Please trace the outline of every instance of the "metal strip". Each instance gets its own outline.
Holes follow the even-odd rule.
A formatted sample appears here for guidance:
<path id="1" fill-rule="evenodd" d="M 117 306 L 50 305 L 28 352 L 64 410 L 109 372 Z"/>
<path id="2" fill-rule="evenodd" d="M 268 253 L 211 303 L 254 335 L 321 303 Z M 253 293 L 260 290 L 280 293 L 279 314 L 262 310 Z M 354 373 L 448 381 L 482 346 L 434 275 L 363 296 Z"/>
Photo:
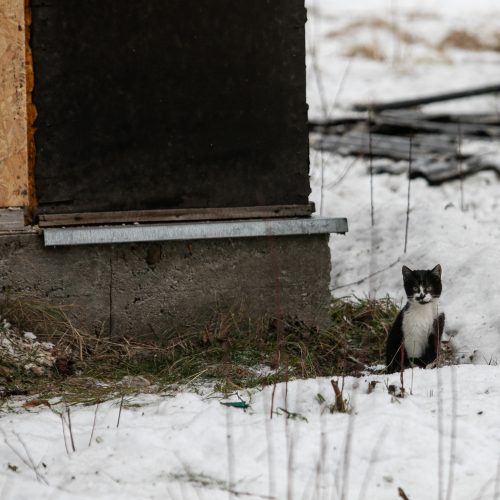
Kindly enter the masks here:
<path id="1" fill-rule="evenodd" d="M 157 224 L 143 225 L 81 227 L 61 228 L 50 228 L 44 229 L 44 238 L 45 246 L 57 246 L 124 243 L 158 241 L 254 237 L 319 234 L 344 233 L 348 231 L 347 218 L 308 217 L 306 218 L 278 219 L 265 219 L 229 221 Z"/>

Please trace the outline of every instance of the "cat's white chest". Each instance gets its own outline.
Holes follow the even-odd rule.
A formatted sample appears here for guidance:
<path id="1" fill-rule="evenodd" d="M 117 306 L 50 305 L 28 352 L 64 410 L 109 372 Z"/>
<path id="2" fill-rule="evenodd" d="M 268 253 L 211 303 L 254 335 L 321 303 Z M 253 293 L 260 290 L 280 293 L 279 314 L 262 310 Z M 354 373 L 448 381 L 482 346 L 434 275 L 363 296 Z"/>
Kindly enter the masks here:
<path id="1" fill-rule="evenodd" d="M 404 346 L 409 358 L 420 358 L 424 353 L 427 346 L 429 336 L 432 331 L 434 321 L 438 315 L 438 303 L 434 301 L 423 305 L 417 303 L 411 304 L 403 317 Z"/>

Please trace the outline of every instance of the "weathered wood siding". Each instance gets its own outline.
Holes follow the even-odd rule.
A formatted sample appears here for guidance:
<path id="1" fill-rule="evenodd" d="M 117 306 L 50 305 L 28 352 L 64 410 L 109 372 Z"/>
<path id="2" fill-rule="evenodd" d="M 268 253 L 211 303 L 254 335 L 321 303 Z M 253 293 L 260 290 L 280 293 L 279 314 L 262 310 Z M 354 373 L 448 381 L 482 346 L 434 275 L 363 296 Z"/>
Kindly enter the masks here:
<path id="1" fill-rule="evenodd" d="M 34 101 L 38 110 L 37 133 L 36 182 L 40 213 L 57 213 L 126 210 L 306 204 L 309 196 L 308 163 L 307 111 L 305 98 L 304 9 L 303 0 L 135 0 L 31 0 L 33 16 L 31 43 L 34 57 L 35 79 Z"/>

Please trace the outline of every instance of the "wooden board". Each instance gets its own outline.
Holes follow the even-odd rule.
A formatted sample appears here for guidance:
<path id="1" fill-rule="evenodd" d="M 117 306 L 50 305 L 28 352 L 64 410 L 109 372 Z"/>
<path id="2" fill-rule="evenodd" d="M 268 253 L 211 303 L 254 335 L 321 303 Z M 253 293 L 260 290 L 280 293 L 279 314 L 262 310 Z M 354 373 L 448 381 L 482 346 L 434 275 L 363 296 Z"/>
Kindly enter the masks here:
<path id="1" fill-rule="evenodd" d="M 20 207 L 29 205 L 27 134 L 26 72 L 25 67 L 25 39 L 24 0 L 0 0 L 0 149 L 0 207 L 18 206 Z"/>
<path id="2" fill-rule="evenodd" d="M 24 222 L 24 212 L 22 208 L 0 208 L 0 231 L 4 232 L 7 231 L 15 231 L 24 230 L 25 227 Z"/>
<path id="3" fill-rule="evenodd" d="M 79 225 L 114 224 L 141 222 L 157 222 L 221 220 L 265 218 L 304 217 L 309 216 L 314 212 L 314 203 L 303 205 L 296 205 L 224 208 L 159 210 L 85 213 L 65 214 L 42 214 L 39 218 L 39 227 L 55 227 Z"/>

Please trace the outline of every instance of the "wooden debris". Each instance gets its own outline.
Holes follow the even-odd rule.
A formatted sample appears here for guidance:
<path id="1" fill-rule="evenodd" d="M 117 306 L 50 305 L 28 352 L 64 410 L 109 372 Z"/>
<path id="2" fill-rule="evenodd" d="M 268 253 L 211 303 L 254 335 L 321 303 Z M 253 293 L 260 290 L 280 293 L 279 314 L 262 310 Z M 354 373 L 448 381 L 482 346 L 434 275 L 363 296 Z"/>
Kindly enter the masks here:
<path id="1" fill-rule="evenodd" d="M 471 88 L 458 91 L 441 93 L 422 97 L 397 100 L 393 101 L 368 103 L 359 103 L 354 105 L 353 108 L 356 111 L 369 111 L 378 112 L 388 110 L 410 108 L 432 103 L 440 102 L 481 95 L 491 93 L 495 93 L 500 92 L 500 84 L 493 84 L 485 86 Z"/>
<path id="2" fill-rule="evenodd" d="M 364 119 L 353 120 L 352 116 L 343 121 L 339 119 L 331 122 L 318 122 L 310 123 L 310 129 L 319 134 L 312 137 L 311 146 L 315 149 L 332 152 L 344 156 L 370 156 L 392 160 L 375 164 L 373 168 L 374 173 L 402 174 L 401 162 L 407 162 L 410 136 L 413 142 L 414 163 L 412 167 L 411 177 L 424 177 L 430 184 L 437 184 L 472 174 L 481 170 L 490 169 L 500 172 L 500 156 L 493 146 L 500 135 L 500 118 L 498 114 L 429 114 L 416 110 L 382 112 L 372 115 L 370 123 Z M 465 139 L 479 146 L 476 153 L 458 151 L 457 144 Z"/>
<path id="3" fill-rule="evenodd" d="M 313 203 L 302 205 L 288 205 L 244 207 L 210 208 L 176 209 L 131 211 L 83 213 L 53 214 L 39 214 L 39 227 L 55 227 L 81 225 L 114 224 L 156 222 L 219 220 L 292 217 L 309 217 L 315 210 Z"/>

